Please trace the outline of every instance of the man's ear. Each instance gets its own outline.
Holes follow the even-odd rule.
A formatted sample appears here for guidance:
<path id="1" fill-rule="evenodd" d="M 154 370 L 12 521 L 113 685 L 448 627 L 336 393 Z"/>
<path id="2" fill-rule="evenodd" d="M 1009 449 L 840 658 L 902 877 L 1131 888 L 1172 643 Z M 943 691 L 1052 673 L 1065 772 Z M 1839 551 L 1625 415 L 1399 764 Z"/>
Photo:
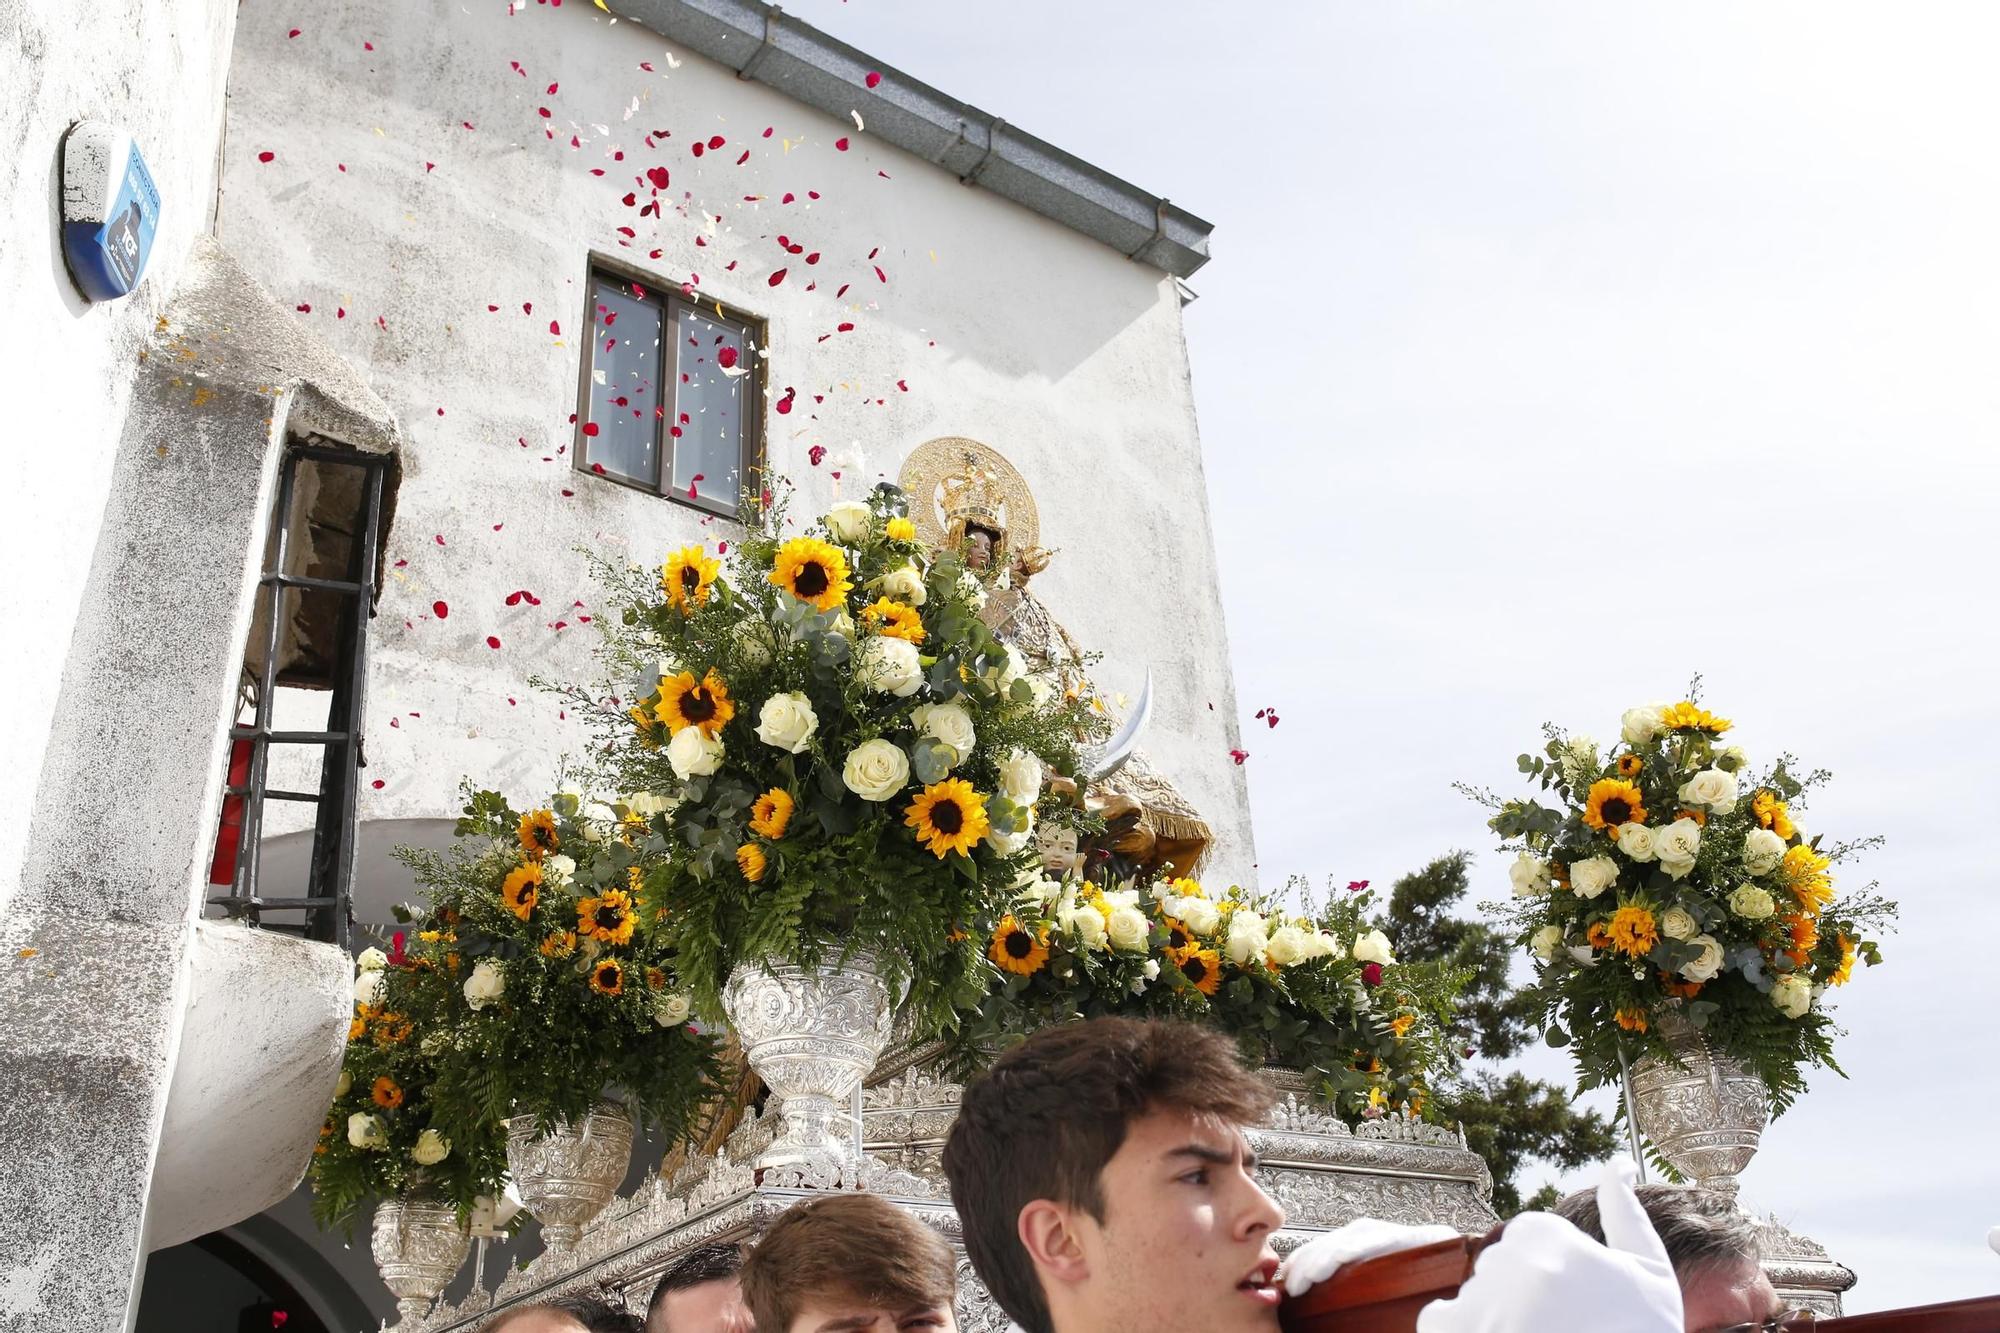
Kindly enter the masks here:
<path id="1" fill-rule="evenodd" d="M 1077 1233 L 1076 1219 L 1071 1209 L 1047 1199 L 1036 1199 L 1024 1206 L 1017 1219 L 1018 1235 L 1029 1257 L 1038 1271 L 1053 1280 L 1069 1283 L 1079 1282 L 1090 1277 L 1089 1266 Z"/>

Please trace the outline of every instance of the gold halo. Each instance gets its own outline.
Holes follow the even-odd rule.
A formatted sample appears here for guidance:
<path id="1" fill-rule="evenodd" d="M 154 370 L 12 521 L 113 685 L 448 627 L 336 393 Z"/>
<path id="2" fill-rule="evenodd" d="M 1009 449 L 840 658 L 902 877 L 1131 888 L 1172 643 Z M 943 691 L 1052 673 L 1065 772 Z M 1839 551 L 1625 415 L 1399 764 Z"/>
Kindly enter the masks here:
<path id="1" fill-rule="evenodd" d="M 1039 518 L 1033 495 L 1018 471 L 1003 455 L 989 446 L 967 437 L 947 436 L 926 441 L 912 450 L 899 471 L 898 484 L 909 498 L 910 517 L 922 542 L 936 550 L 947 542 L 941 495 L 944 479 L 973 465 L 989 472 L 1004 500 L 1007 548 L 1020 553 L 1039 545 Z"/>

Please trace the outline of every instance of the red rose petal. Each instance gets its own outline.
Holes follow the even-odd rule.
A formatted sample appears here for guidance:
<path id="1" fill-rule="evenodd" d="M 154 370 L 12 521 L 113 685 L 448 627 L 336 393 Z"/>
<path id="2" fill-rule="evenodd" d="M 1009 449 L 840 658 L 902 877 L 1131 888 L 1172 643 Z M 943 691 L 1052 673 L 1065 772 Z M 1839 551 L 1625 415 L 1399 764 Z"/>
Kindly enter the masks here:
<path id="1" fill-rule="evenodd" d="M 289 30 L 288 35 L 288 39 L 294 39 L 301 34 L 302 29 L 294 28 Z"/>
<path id="2" fill-rule="evenodd" d="M 835 141 L 836 150 L 844 152 L 849 150 L 849 140 L 843 137 Z"/>
<path id="3" fill-rule="evenodd" d="M 670 173 L 666 167 L 656 166 L 647 169 L 645 174 L 654 187 L 658 189 L 667 189 L 670 184 Z"/>
<path id="4" fill-rule="evenodd" d="M 739 358 L 738 349 L 732 346 L 726 346 L 718 350 L 718 362 L 724 369 L 736 367 Z"/>
<path id="5" fill-rule="evenodd" d="M 551 320 L 549 326 L 549 331 L 552 336 L 560 336 L 559 321 Z"/>
<path id="6" fill-rule="evenodd" d="M 496 636 L 489 635 L 486 639 L 486 643 L 489 649 L 498 650 L 501 646 L 501 640 Z"/>
<path id="7" fill-rule="evenodd" d="M 447 619 L 449 614 L 449 608 L 447 602 L 439 600 L 433 603 L 432 609 L 435 616 L 440 620 Z"/>
<path id="8" fill-rule="evenodd" d="M 811 466 L 816 467 L 820 465 L 826 453 L 826 449 L 824 445 L 814 444 L 809 449 L 809 461 Z"/>
<path id="9" fill-rule="evenodd" d="M 789 414 L 792 409 L 795 391 L 792 387 L 788 386 L 783 396 L 775 405 L 775 410 L 780 414 Z"/>
<path id="10" fill-rule="evenodd" d="M 882 75 L 877 71 L 869 71 L 865 78 L 865 83 L 868 88 L 872 89 L 878 86 L 882 80 Z"/>
<path id="11" fill-rule="evenodd" d="M 1247 751 L 1240 749 L 1232 748 L 1229 752 L 1230 757 L 1235 764 L 1239 766 L 1243 765 L 1249 756 Z"/>
<path id="12" fill-rule="evenodd" d="M 259 162 L 268 164 L 274 160 L 275 156 L 274 152 L 266 150 L 258 153 L 257 157 Z"/>
<path id="13" fill-rule="evenodd" d="M 379 778 L 371 782 L 371 787 L 376 790 L 382 790 L 385 786 L 385 782 Z"/>
<path id="14" fill-rule="evenodd" d="M 780 268 L 771 273 L 767 279 L 767 285 L 771 287 L 776 287 L 782 283 L 786 275 L 788 270 L 784 268 Z"/>

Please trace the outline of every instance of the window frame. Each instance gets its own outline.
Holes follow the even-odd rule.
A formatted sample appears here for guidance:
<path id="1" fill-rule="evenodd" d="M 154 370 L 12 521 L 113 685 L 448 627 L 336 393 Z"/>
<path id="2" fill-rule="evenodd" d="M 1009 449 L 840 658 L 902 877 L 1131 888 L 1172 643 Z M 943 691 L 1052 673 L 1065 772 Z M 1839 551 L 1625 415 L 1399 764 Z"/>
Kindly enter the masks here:
<path id="1" fill-rule="evenodd" d="M 762 471 L 767 455 L 768 412 L 763 393 L 768 320 L 709 297 L 683 295 L 680 284 L 613 257 L 592 252 L 586 262 L 582 332 L 572 443 L 573 471 L 673 502 L 708 515 L 734 520 L 740 519 L 741 487 Z M 599 280 L 643 286 L 645 297 L 629 297 L 660 311 L 663 392 L 665 415 L 654 417 L 655 473 L 651 482 L 593 468 L 589 455 L 590 438 L 583 433 L 591 404 L 592 372 L 595 355 L 595 288 Z M 675 441 L 668 429 L 679 417 L 678 328 L 679 312 L 690 309 L 708 318 L 704 305 L 719 312 L 719 317 L 744 326 L 747 346 L 743 425 L 739 443 L 739 491 L 725 498 L 698 493 L 695 499 L 666 484 L 672 470 Z M 676 360 L 672 368 L 664 364 L 669 349 Z"/>

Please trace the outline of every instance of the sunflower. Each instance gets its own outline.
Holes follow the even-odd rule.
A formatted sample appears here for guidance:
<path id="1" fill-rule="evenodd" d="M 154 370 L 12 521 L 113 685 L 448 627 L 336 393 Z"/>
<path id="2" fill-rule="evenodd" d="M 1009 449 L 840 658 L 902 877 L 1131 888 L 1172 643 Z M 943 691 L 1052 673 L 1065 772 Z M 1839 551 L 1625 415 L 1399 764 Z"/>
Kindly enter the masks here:
<path id="1" fill-rule="evenodd" d="M 1857 956 L 1857 949 L 1854 941 L 1843 933 L 1836 936 L 1841 955 L 1840 963 L 1828 978 L 1828 986 L 1842 986 L 1850 979 Z"/>
<path id="2" fill-rule="evenodd" d="M 917 533 L 913 521 L 906 517 L 890 517 L 885 526 L 885 534 L 888 539 L 898 541 L 915 541 Z"/>
<path id="3" fill-rule="evenodd" d="M 413 1028 L 412 1021 L 399 1013 L 387 1012 L 376 1015 L 372 1038 L 377 1047 L 399 1044 L 408 1038 Z"/>
<path id="4" fill-rule="evenodd" d="M 1198 942 L 1191 929 L 1175 917 L 1164 917 L 1163 921 L 1168 933 L 1165 945 L 1166 951 L 1170 953 L 1183 951 L 1197 946 Z"/>
<path id="5" fill-rule="evenodd" d="M 1589 789 L 1583 817 L 1586 824 L 1593 829 L 1608 830 L 1629 822 L 1645 824 L 1647 815 L 1639 787 L 1624 779 L 1606 778 L 1594 782 Z"/>
<path id="6" fill-rule="evenodd" d="M 648 967 L 645 972 L 646 985 L 649 990 L 657 991 L 666 987 L 667 979 L 665 971 L 658 967 Z"/>
<path id="7" fill-rule="evenodd" d="M 1596 949 L 1609 949 L 1612 945 L 1612 940 L 1604 924 L 1600 922 L 1593 922 L 1587 927 L 1586 938 L 1589 945 Z"/>
<path id="8" fill-rule="evenodd" d="M 400 1106 L 404 1099 L 404 1093 L 400 1086 L 389 1076 L 384 1075 L 377 1078 L 374 1082 L 371 1093 L 371 1100 L 377 1105 L 386 1109 L 394 1109 Z"/>
<path id="9" fill-rule="evenodd" d="M 511 912 L 523 921 L 527 920 L 537 905 L 544 872 L 541 863 L 532 861 L 515 868 L 505 877 L 501 892 L 503 902 Z"/>
<path id="10" fill-rule="evenodd" d="M 822 611 L 831 611 L 839 608 L 851 586 L 846 558 L 839 549 L 822 540 L 798 536 L 783 543 L 776 556 L 773 570 L 768 577 L 770 583 Z"/>
<path id="11" fill-rule="evenodd" d="M 1669 995 L 1684 999 L 1696 997 L 1703 988 L 1704 982 L 1678 980 L 1674 975 L 1662 971 L 1659 976 L 1662 987 Z"/>
<path id="12" fill-rule="evenodd" d="M 1819 941 L 1819 932 L 1817 922 L 1811 915 L 1804 913 L 1780 915 L 1780 921 L 1787 928 L 1792 946 L 1801 956 L 1796 960 L 1803 964 L 1803 954 L 1816 946 Z"/>
<path id="13" fill-rule="evenodd" d="M 571 929 L 550 934 L 540 943 L 539 950 L 543 956 L 551 958 L 563 958 L 569 956 L 575 950 L 577 943 L 577 933 Z"/>
<path id="14" fill-rule="evenodd" d="M 368 1021 L 365 1017 L 358 1014 L 350 1021 L 348 1032 L 348 1039 L 350 1043 L 359 1040 L 367 1031 Z"/>
<path id="15" fill-rule="evenodd" d="M 1718 717 L 1689 701 L 1681 701 L 1662 710 L 1660 725 L 1665 730 L 1697 730 L 1717 737 L 1731 728 L 1731 720 Z"/>
<path id="16" fill-rule="evenodd" d="M 726 684 L 712 667 L 698 682 L 690 671 L 683 672 L 661 682 L 661 701 L 656 711 L 658 718 L 674 736 L 692 725 L 712 740 L 735 715 L 735 707 L 728 695 Z"/>
<path id="17" fill-rule="evenodd" d="M 1642 770 L 1644 765 L 1640 756 L 1629 753 L 1618 757 L 1616 764 L 1617 771 L 1621 777 L 1628 778 L 1636 777 Z"/>
<path id="18" fill-rule="evenodd" d="M 1801 844 L 1787 849 L 1778 869 L 1779 878 L 1786 888 L 1807 912 L 1817 914 L 1833 899 L 1832 879 L 1829 874 L 1830 858 L 1819 853 L 1807 845 Z"/>
<path id="19" fill-rule="evenodd" d="M 1627 1031 L 1642 1033 L 1648 1030 L 1648 1023 L 1644 1010 L 1634 1007 L 1619 1007 L 1614 1014 L 1614 1019 L 1620 1028 Z"/>
<path id="20" fill-rule="evenodd" d="M 1002 918 L 989 946 L 988 956 L 999 967 L 1022 976 L 1032 975 L 1045 965 L 1049 956 L 1046 926 L 1037 934 L 1032 934 L 1010 914 Z"/>
<path id="21" fill-rule="evenodd" d="M 623 967 L 616 958 L 603 958 L 593 964 L 588 975 L 588 984 L 593 991 L 610 996 L 616 996 L 622 993 L 623 983 Z"/>
<path id="22" fill-rule="evenodd" d="M 543 808 L 520 816 L 517 833 L 519 843 L 526 855 L 536 861 L 557 850 L 560 844 L 553 812 Z"/>
<path id="23" fill-rule="evenodd" d="M 1204 995 L 1213 996 L 1219 987 L 1221 976 L 1220 960 L 1217 951 L 1210 949 L 1191 949 L 1182 951 L 1174 961 L 1185 978 Z"/>
<path id="24" fill-rule="evenodd" d="M 648 749 L 659 749 L 659 742 L 656 734 L 659 723 L 645 703 L 641 702 L 626 709 L 627 716 L 633 721 L 640 742 Z"/>
<path id="25" fill-rule="evenodd" d="M 758 798 L 753 805 L 750 826 L 751 831 L 766 839 L 775 840 L 783 837 L 795 807 L 794 799 L 786 789 L 774 787 Z"/>
<path id="26" fill-rule="evenodd" d="M 1644 906 L 1626 905 L 1618 908 L 1611 917 L 1607 930 L 1611 945 L 1615 950 L 1635 958 L 1649 953 L 1658 943 L 1659 935 L 1654 914 Z"/>
<path id="27" fill-rule="evenodd" d="M 619 946 L 629 942 L 636 924 L 631 895 L 621 890 L 609 889 L 598 896 L 587 897 L 578 902 L 578 937 L 594 939 L 604 944 Z"/>
<path id="28" fill-rule="evenodd" d="M 1699 809 L 1681 809 L 1676 812 L 1675 820 L 1687 819 L 1693 821 L 1699 826 L 1705 826 L 1708 818 L 1707 812 Z"/>
<path id="29" fill-rule="evenodd" d="M 673 552 L 661 570 L 662 588 L 670 604 L 687 616 L 707 601 L 720 564 L 708 555 L 703 545 L 694 544 Z"/>
<path id="30" fill-rule="evenodd" d="M 1781 838 L 1789 840 L 1797 830 L 1789 817 L 1786 803 L 1779 801 L 1774 793 L 1768 790 L 1759 790 L 1754 794 L 1751 804 L 1752 813 L 1759 826 L 1776 834 Z"/>
<path id="31" fill-rule="evenodd" d="M 862 609 L 862 621 L 875 627 L 881 636 L 905 640 L 913 644 L 922 644 L 926 638 L 919 613 L 912 606 L 883 597 Z"/>
<path id="32" fill-rule="evenodd" d="M 907 808 L 905 823 L 916 831 L 917 840 L 942 860 L 950 852 L 969 853 L 991 830 L 984 799 L 963 779 L 947 779 L 927 787 Z"/>
<path id="33" fill-rule="evenodd" d="M 1169 889 L 1177 896 L 1185 897 L 1206 898 L 1206 893 L 1200 882 L 1192 878 L 1183 877 L 1174 879 L 1169 884 Z"/>
<path id="34" fill-rule="evenodd" d="M 768 860 L 762 848 L 756 842 L 746 842 L 737 849 L 736 860 L 740 870 L 746 880 L 752 883 L 760 882 L 768 869 Z"/>
<path id="35" fill-rule="evenodd" d="M 1414 1014 L 1403 1014 L 1390 1021 L 1389 1027 L 1396 1039 L 1401 1040 L 1405 1038 L 1410 1029 L 1417 1022 Z"/>

